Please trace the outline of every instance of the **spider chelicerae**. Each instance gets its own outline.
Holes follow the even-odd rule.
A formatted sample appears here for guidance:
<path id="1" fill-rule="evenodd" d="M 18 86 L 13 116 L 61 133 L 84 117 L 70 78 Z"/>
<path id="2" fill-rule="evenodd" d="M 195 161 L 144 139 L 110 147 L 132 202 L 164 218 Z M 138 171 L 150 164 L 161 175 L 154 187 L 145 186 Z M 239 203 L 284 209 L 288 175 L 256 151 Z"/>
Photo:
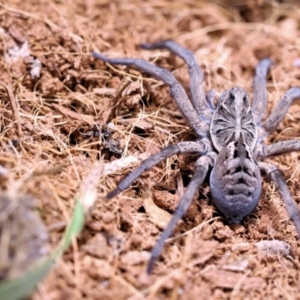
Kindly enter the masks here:
<path id="1" fill-rule="evenodd" d="M 262 183 L 261 173 L 268 176 L 274 183 L 283 199 L 290 218 L 293 222 L 300 238 L 300 218 L 296 204 L 289 191 L 286 183 L 280 171 L 274 165 L 259 160 L 272 156 L 300 150 L 300 140 L 289 140 L 266 145 L 263 140 L 273 132 L 284 117 L 293 101 L 300 97 L 300 87 L 293 87 L 285 93 L 271 114 L 262 122 L 262 118 L 266 110 L 267 99 L 266 78 L 272 63 L 268 58 L 263 59 L 257 64 L 254 80 L 254 98 L 251 105 L 246 91 L 237 86 L 225 91 L 220 95 L 215 105 L 215 91 L 210 91 L 206 96 L 204 88 L 203 74 L 193 53 L 173 41 L 168 40 L 151 44 L 145 44 L 139 45 L 144 49 L 152 50 L 157 49 L 166 49 L 183 59 L 189 67 L 191 100 L 170 71 L 156 66 L 142 59 L 122 58 L 111 59 L 102 54 L 93 52 L 94 57 L 112 65 L 127 65 L 154 76 L 168 85 L 174 100 L 189 125 L 195 132 L 198 137 L 195 141 L 186 141 L 171 145 L 142 162 L 140 166 L 121 181 L 115 189 L 108 193 L 107 198 L 112 198 L 127 188 L 144 172 L 174 154 L 183 154 L 196 153 L 199 157 L 195 163 L 195 172 L 186 189 L 184 194 L 169 223 L 162 233 L 152 251 L 146 272 L 151 273 L 155 262 L 162 250 L 164 242 L 171 234 L 178 221 L 184 216 L 193 198 L 207 175 L 211 170 L 209 182 L 213 202 L 218 209 L 230 223 L 240 223 L 256 206 L 261 195 Z"/>

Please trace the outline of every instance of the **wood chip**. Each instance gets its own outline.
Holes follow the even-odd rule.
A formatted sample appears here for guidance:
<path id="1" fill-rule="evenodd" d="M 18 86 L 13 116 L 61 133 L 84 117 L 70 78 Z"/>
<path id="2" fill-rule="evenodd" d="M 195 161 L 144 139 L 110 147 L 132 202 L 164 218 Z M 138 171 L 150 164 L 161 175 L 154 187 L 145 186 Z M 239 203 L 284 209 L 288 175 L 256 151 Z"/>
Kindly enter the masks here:
<path id="1" fill-rule="evenodd" d="M 160 208 L 154 203 L 153 199 L 150 194 L 148 194 L 143 197 L 143 205 L 150 218 L 151 222 L 161 229 L 164 229 L 167 225 L 171 219 L 172 215 L 166 211 Z"/>
<path id="2" fill-rule="evenodd" d="M 257 277 L 245 277 L 244 274 L 239 274 L 228 271 L 219 270 L 213 269 L 212 269 L 203 273 L 202 275 L 206 280 L 210 281 L 214 288 L 218 287 L 219 288 L 224 288 L 233 289 L 235 288 L 237 284 L 239 284 L 241 289 L 246 290 L 255 290 L 261 288 L 263 281 L 261 278 Z"/>
<path id="3" fill-rule="evenodd" d="M 263 240 L 256 243 L 255 242 L 255 247 L 256 245 L 257 249 L 265 253 L 265 255 L 274 255 L 278 254 L 281 255 L 286 256 L 290 255 L 290 251 L 291 247 L 290 245 L 283 241 L 277 240 Z"/>
<path id="4" fill-rule="evenodd" d="M 72 111 L 69 109 L 58 104 L 53 103 L 52 106 L 53 107 L 66 116 L 70 117 L 70 118 L 85 122 L 92 126 L 95 124 L 94 118 L 88 115 L 86 115 Z"/>

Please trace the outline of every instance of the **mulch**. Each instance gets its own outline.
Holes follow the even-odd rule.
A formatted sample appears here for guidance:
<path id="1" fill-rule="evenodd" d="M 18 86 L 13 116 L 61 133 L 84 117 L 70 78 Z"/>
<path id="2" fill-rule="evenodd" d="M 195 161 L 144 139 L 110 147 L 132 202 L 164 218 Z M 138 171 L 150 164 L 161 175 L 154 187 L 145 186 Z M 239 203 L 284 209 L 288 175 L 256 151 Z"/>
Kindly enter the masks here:
<path id="1" fill-rule="evenodd" d="M 103 161 L 103 177 L 99 183 L 97 201 L 86 221 L 85 229 L 32 296 L 34 300 L 45 299 L 300 299 L 300 246 L 294 225 L 288 218 L 284 204 L 273 183 L 265 179 L 259 206 L 239 225 L 229 225 L 213 206 L 208 183 L 199 188 L 199 194 L 167 243 L 152 275 L 148 276 L 145 271 L 151 250 L 174 210 L 194 171 L 195 156 L 173 156 L 145 173 L 120 195 L 108 201 L 104 195 L 143 160 L 169 144 L 197 138 L 188 126 L 175 105 L 165 84 L 128 67 L 112 66 L 96 60 L 90 55 L 94 49 L 111 57 L 131 57 L 144 59 L 171 70 L 188 92 L 188 71 L 182 60 L 165 50 L 148 51 L 138 48 L 139 43 L 171 39 L 194 52 L 204 73 L 206 91 L 213 89 L 219 93 L 238 84 L 253 98 L 252 83 L 255 67 L 260 59 L 268 56 L 274 63 L 267 81 L 269 114 L 286 90 L 294 86 L 300 86 L 300 8 L 295 1 L 172 1 L 162 0 L 140 1 L 75 0 L 71 1 L 29 1 L 10 0 L 8 4 L 0 4 L 0 68 L 1 150 L 0 157 L 2 190 L 13 191 L 18 185 L 18 191 L 35 199 L 37 209 L 49 233 L 49 247 L 54 248 L 58 243 L 70 218 L 80 184 L 88 174 L 97 158 Z M 267 159 L 281 169 L 300 210 L 299 177 L 300 173 L 299 152 Z M 300 137 L 300 105 L 297 101 L 291 107 L 276 131 L 266 139 L 266 144 Z M 270 252 L 257 249 L 257 241 L 282 240 L 290 246 L 289 252 Z"/>

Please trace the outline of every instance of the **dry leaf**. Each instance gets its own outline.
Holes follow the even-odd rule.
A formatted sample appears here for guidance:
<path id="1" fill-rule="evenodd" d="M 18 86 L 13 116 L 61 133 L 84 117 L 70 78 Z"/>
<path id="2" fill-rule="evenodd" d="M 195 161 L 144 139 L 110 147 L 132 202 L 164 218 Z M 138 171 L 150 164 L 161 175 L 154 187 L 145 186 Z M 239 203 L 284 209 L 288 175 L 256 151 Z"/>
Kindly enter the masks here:
<path id="1" fill-rule="evenodd" d="M 262 279 L 258 277 L 247 277 L 246 278 L 244 274 L 239 274 L 227 271 L 218 270 L 214 269 L 210 269 L 202 274 L 202 275 L 206 280 L 210 281 L 212 285 L 216 288 L 217 287 L 221 288 L 234 289 L 238 283 L 239 284 L 241 285 L 241 289 L 248 290 L 252 289 L 254 290 L 260 288 L 263 283 Z"/>
<path id="2" fill-rule="evenodd" d="M 117 90 L 114 88 L 94 88 L 93 91 L 93 93 L 95 93 L 99 95 L 114 96 L 116 95 Z"/>
<path id="3" fill-rule="evenodd" d="M 125 87 L 121 94 L 123 96 L 129 95 L 133 92 L 139 90 L 141 87 L 141 82 L 139 81 L 135 81 L 131 83 Z"/>
<path id="4" fill-rule="evenodd" d="M 152 223 L 154 224 L 161 229 L 164 229 L 167 225 L 171 219 L 172 215 L 166 211 L 158 207 L 154 202 L 150 194 L 148 194 L 143 197 L 143 205 Z"/>
<path id="5" fill-rule="evenodd" d="M 86 122 L 87 123 L 91 126 L 93 126 L 95 123 L 94 118 L 88 115 L 86 115 L 72 111 L 69 109 L 60 105 L 53 103 L 52 106 L 53 107 L 63 114 L 74 119 Z"/>
<path id="6" fill-rule="evenodd" d="M 256 243 L 255 244 L 258 250 L 259 250 L 265 253 L 265 255 L 274 255 L 279 254 L 285 256 L 291 255 L 290 254 L 290 250 L 291 246 L 285 242 L 284 241 L 276 240 L 263 240 Z"/>
<path id="7" fill-rule="evenodd" d="M 124 158 L 121 158 L 117 160 L 115 160 L 109 163 L 104 164 L 103 167 L 103 175 L 107 175 L 112 174 L 118 171 L 132 166 L 140 162 L 145 159 L 149 156 L 148 154 L 144 153 L 145 154 L 135 155 L 131 155 Z"/>

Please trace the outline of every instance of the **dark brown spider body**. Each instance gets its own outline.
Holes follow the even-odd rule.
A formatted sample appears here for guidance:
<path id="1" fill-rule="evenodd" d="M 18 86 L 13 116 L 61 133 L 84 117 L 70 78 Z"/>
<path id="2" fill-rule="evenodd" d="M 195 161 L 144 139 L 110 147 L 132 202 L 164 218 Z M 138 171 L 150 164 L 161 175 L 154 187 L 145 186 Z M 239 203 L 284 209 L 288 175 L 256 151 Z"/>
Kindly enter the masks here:
<path id="1" fill-rule="evenodd" d="M 127 176 L 107 196 L 108 200 L 127 188 L 144 172 L 172 155 L 194 153 L 200 155 L 195 164 L 195 172 L 170 222 L 164 230 L 152 251 L 147 270 L 149 274 L 154 266 L 155 260 L 159 257 L 165 241 L 171 234 L 178 221 L 184 216 L 192 200 L 211 169 L 210 185 L 213 201 L 229 222 L 238 223 L 256 207 L 260 196 L 262 182 L 261 172 L 265 174 L 273 181 L 284 201 L 290 218 L 294 223 L 299 237 L 300 235 L 300 217 L 297 207 L 279 170 L 270 163 L 262 162 L 264 158 L 300 150 L 300 140 L 291 140 L 279 142 L 269 145 L 264 145 L 264 140 L 267 135 L 273 132 L 284 117 L 289 107 L 295 99 L 300 98 L 300 87 L 293 87 L 285 93 L 274 110 L 265 121 L 261 123 L 267 104 L 266 78 L 272 63 L 268 58 L 262 60 L 257 64 L 254 80 L 254 98 L 251 105 L 246 92 L 242 88 L 236 87 L 222 93 L 219 97 L 216 108 L 214 103 L 215 93 L 211 90 L 206 96 L 203 83 L 203 74 L 193 53 L 172 41 L 164 41 L 152 44 L 142 44 L 142 48 L 150 50 L 157 49 L 167 49 L 182 58 L 189 67 L 191 100 L 171 72 L 141 59 L 121 58 L 111 59 L 100 53 L 93 52 L 93 56 L 110 64 L 131 66 L 143 72 L 153 75 L 168 85 L 171 93 L 180 111 L 199 138 L 195 141 L 186 141 L 171 145 L 142 162 L 140 166 Z"/>

